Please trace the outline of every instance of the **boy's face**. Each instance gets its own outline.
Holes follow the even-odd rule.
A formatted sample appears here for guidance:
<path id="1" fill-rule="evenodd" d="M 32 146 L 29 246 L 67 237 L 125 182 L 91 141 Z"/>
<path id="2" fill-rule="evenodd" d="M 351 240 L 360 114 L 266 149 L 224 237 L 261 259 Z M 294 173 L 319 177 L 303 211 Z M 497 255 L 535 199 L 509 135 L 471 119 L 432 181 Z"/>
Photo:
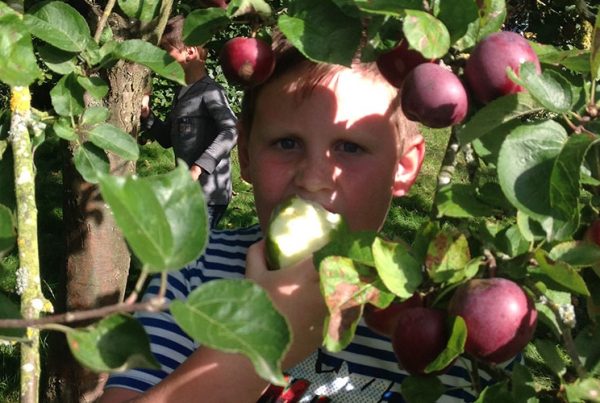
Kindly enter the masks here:
<path id="1" fill-rule="evenodd" d="M 365 78 L 362 74 L 348 69 L 335 74 L 333 78 L 316 87 L 309 95 L 302 96 L 295 91 L 296 83 L 303 78 L 296 72 L 289 73 L 277 79 L 263 88 L 258 98 L 251 133 L 241 132 L 238 142 L 242 177 L 253 185 L 259 221 L 264 231 L 274 207 L 289 196 L 296 195 L 318 202 L 330 211 L 342 214 L 352 230 L 379 230 L 383 224 L 393 195 L 403 195 L 413 182 L 420 167 L 423 155 L 422 137 L 417 136 L 405 145 L 405 152 L 400 154 L 396 129 L 390 121 L 388 108 L 395 94 L 393 88 L 381 82 Z"/>

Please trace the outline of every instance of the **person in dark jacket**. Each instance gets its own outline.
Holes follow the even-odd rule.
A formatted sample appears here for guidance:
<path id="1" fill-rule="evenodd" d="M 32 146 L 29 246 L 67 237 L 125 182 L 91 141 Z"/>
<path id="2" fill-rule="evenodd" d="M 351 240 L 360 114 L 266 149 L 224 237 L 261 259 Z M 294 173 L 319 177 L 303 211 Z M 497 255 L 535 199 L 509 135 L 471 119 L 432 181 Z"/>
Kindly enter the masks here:
<path id="1" fill-rule="evenodd" d="M 232 196 L 231 169 L 230 153 L 237 142 L 236 117 L 229 105 L 223 88 L 208 75 L 205 65 L 207 50 L 199 46 L 186 46 L 182 40 L 182 33 L 184 17 L 180 15 L 170 19 L 160 42 L 160 46 L 184 68 L 186 85 L 177 89 L 171 111 L 164 122 L 154 116 L 148 105 L 149 97 L 145 97 L 142 104 L 141 115 L 142 129 L 148 137 L 154 138 L 165 148 L 173 147 L 175 157 L 184 161 L 189 167 L 193 179 L 199 181 L 203 189 L 208 208 L 209 227 L 214 229 L 224 214 Z"/>

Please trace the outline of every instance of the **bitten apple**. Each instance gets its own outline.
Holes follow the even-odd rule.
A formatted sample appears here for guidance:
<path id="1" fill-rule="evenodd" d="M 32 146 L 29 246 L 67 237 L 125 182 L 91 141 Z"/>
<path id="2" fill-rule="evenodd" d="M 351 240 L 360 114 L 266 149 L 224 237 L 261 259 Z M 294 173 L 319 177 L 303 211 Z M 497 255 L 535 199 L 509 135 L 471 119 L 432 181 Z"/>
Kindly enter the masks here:
<path id="1" fill-rule="evenodd" d="M 406 309 L 423 306 L 423 299 L 419 293 L 415 293 L 413 296 L 401 302 L 395 301 L 385 308 L 378 308 L 370 304 L 366 304 L 364 308 L 363 317 L 366 325 L 373 331 L 383 336 L 391 338 L 394 330 L 398 322 L 398 318 Z"/>
<path id="2" fill-rule="evenodd" d="M 415 307 L 404 310 L 399 316 L 397 324 L 392 335 L 392 343 L 394 352 L 398 361 L 405 370 L 413 375 L 425 375 L 425 368 L 438 357 L 445 348 L 447 344 L 449 336 L 446 320 L 447 316 L 445 312 L 441 310 L 425 307 Z M 438 374 L 444 371 L 439 371 L 432 374 Z"/>
<path id="3" fill-rule="evenodd" d="M 511 80 L 505 72 L 509 66 L 518 75 L 521 64 L 528 61 L 534 63 L 537 73 L 541 72 L 540 64 L 536 54 L 525 38 L 515 32 L 504 31 L 490 34 L 476 45 L 465 66 L 465 75 L 468 85 L 476 99 L 485 104 L 501 96 L 521 92 L 523 88 Z"/>
<path id="4" fill-rule="evenodd" d="M 466 116 L 468 109 L 468 98 L 465 88 L 457 76 L 446 68 L 434 63 L 425 63 L 417 66 L 407 75 L 402 89 L 401 102 L 402 110 L 408 119 L 419 122 L 431 128 L 442 128 L 460 123 Z"/>
<path id="5" fill-rule="evenodd" d="M 533 303 L 520 286 L 511 280 L 500 278 L 473 279 L 457 288 L 449 303 L 448 310 L 449 314 L 461 316 L 465 321 L 468 333 L 464 351 L 486 362 L 497 364 L 511 359 L 523 349 L 532 338 L 536 327 L 537 313 Z"/>
<path id="6" fill-rule="evenodd" d="M 219 58 L 222 69 L 225 76 L 229 82 L 246 87 L 251 87 L 262 83 L 272 74 L 275 64 L 274 54 L 269 44 L 257 38 L 237 37 L 226 42 L 221 50 Z"/>

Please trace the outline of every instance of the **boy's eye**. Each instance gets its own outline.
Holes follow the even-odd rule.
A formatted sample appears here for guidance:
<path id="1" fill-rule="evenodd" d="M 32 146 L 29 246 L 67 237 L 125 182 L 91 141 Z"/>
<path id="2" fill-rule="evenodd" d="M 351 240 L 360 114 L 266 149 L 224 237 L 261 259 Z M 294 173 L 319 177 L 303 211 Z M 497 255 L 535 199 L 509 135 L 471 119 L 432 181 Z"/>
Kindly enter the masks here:
<path id="1" fill-rule="evenodd" d="M 290 138 L 284 138 L 276 141 L 276 145 L 280 148 L 286 150 L 290 150 L 295 148 L 299 145 L 298 144 L 297 140 Z"/>
<path id="2" fill-rule="evenodd" d="M 340 142 L 336 147 L 338 151 L 340 151 L 348 153 L 357 153 L 365 150 L 362 147 L 357 144 L 352 142 L 348 142 L 344 141 L 345 142 Z"/>

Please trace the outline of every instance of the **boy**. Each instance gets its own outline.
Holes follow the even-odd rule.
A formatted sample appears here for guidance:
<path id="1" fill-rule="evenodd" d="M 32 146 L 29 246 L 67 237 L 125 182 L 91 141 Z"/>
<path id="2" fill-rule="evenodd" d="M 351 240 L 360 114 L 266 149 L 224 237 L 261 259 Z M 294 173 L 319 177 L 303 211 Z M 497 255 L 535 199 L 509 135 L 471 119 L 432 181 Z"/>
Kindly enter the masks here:
<path id="1" fill-rule="evenodd" d="M 361 323 L 358 328 L 354 341 L 341 353 L 332 353 L 320 348 L 326 308 L 319 290 L 319 278 L 311 259 L 278 271 L 267 271 L 262 236 L 274 206 L 294 194 L 320 203 L 331 211 L 343 214 L 352 230 L 379 230 L 383 224 L 393 197 L 406 194 L 421 168 L 425 145 L 414 124 L 401 115 L 397 90 L 383 79 L 373 65 L 346 67 L 313 63 L 303 59 L 294 48 L 276 49 L 278 55 L 275 73 L 266 83 L 245 93 L 238 146 L 242 177 L 253 185 L 259 225 L 247 229 L 213 232 L 205 253 L 200 259 L 178 272 L 170 275 L 167 298 L 185 298 L 189 292 L 203 283 L 217 278 L 250 278 L 265 289 L 280 312 L 287 317 L 293 331 L 293 340 L 282 366 L 290 376 L 295 397 L 288 401 L 317 401 L 362 402 L 398 401 L 400 384 L 407 373 L 399 369 L 389 339 L 377 336 Z M 153 352 L 162 364 L 162 371 L 133 370 L 110 378 L 102 402 L 140 401 L 155 402 L 265 402 L 276 401 L 278 391 L 257 376 L 249 360 L 242 355 L 225 353 L 197 345 L 179 329 L 169 313 L 138 315 L 151 338 Z M 446 385 L 460 387 L 468 384 L 468 370 L 457 365 L 441 378 Z M 458 387 L 441 397 L 441 401 L 473 400 L 472 396 Z M 153 282 L 146 294 L 157 294 L 159 282 Z"/>
<path id="2" fill-rule="evenodd" d="M 207 75 L 205 64 L 207 53 L 205 48 L 194 46 L 186 46 L 181 39 L 184 20 L 183 16 L 179 15 L 169 20 L 160 44 L 184 69 L 186 85 L 176 92 L 172 110 L 164 123 L 152 115 L 148 105 L 148 97 L 144 98 L 141 111 L 142 127 L 150 137 L 156 138 L 163 148 L 173 147 L 176 158 L 184 160 L 189 167 L 193 179 L 200 181 L 208 207 L 209 227 L 214 229 L 223 215 L 231 199 L 232 193 L 230 153 L 236 143 L 237 136 L 235 115 L 230 108 L 223 88 Z"/>

